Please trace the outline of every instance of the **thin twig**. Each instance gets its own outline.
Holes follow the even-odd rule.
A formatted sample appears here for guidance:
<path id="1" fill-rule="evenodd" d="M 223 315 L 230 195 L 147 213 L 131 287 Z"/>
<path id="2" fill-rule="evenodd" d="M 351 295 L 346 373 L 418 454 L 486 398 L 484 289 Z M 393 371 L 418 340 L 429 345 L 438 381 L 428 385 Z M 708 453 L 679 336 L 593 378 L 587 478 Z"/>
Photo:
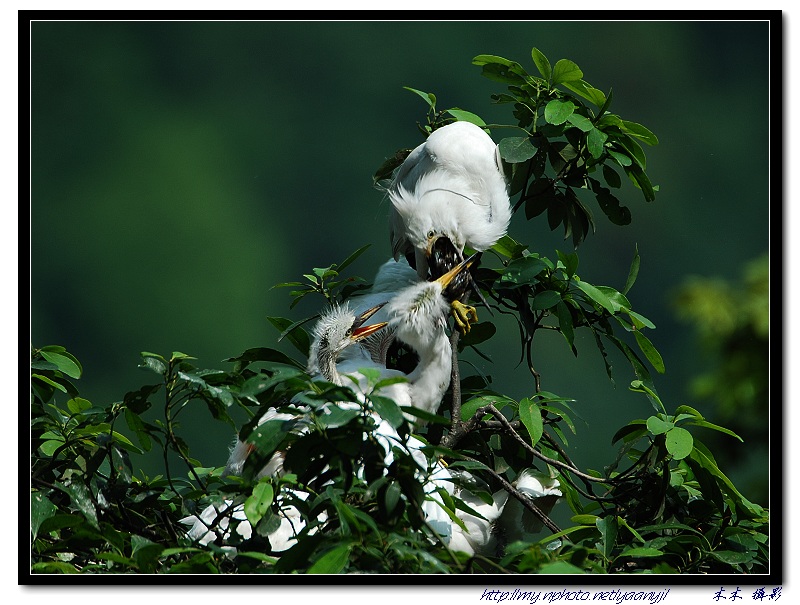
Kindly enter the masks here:
<path id="1" fill-rule="evenodd" d="M 533 503 L 532 499 L 518 490 L 498 473 L 492 469 L 484 465 L 484 469 L 497 479 L 505 490 L 522 504 L 526 508 L 536 516 L 549 529 L 554 533 L 562 531 L 546 514 Z M 462 457 L 466 460 L 481 463 L 475 459 L 462 454 Z"/>

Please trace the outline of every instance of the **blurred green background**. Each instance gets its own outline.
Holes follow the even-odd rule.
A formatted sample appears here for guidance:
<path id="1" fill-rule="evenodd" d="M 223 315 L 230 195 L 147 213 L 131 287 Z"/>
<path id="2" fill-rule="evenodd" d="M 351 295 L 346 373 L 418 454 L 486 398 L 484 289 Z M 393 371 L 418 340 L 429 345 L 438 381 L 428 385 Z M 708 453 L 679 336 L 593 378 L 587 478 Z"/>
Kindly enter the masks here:
<path id="1" fill-rule="evenodd" d="M 629 297 L 635 309 L 658 325 L 649 335 L 664 357 L 668 373 L 654 377 L 668 410 L 685 403 L 747 435 L 744 446 L 724 435 L 711 450 L 747 497 L 767 505 L 767 375 L 744 399 L 751 412 L 745 427 L 730 425 L 741 414 L 725 412 L 718 396 L 703 394 L 692 384 L 719 365 L 728 345 L 708 344 L 696 326 L 715 321 L 716 303 L 693 322 L 682 320 L 674 302 L 690 275 L 726 284 L 733 305 L 739 298 L 745 264 L 768 251 L 769 22 L 32 22 L 32 207 L 31 344 L 62 344 L 84 364 L 80 393 L 98 405 L 122 399 L 124 394 L 156 379 L 137 367 L 140 351 L 189 353 L 202 368 L 231 368 L 223 360 L 251 347 L 269 346 L 294 354 L 265 317 L 303 318 L 316 312 L 322 300 L 309 298 L 290 312 L 288 290 L 270 287 L 340 260 L 365 243 L 373 244 L 348 272 L 370 278 L 389 254 L 387 202 L 372 186 L 371 174 L 394 151 L 423 141 L 414 123 L 424 121 L 426 105 L 403 85 L 437 94 L 439 108 L 460 107 L 495 122 L 511 123 L 510 106 L 491 106 L 489 96 L 505 88 L 482 77 L 470 59 L 479 54 L 494 54 L 518 61 L 535 74 L 529 51 L 535 45 L 553 62 L 566 57 L 577 63 L 592 86 L 614 93 L 612 112 L 651 128 L 661 142 L 647 149 L 649 177 L 661 190 L 650 205 L 627 180 L 619 194 L 634 216 L 629 227 L 614 226 L 593 206 L 598 231 L 580 247 L 580 277 L 592 283 L 623 287 L 636 244 L 642 259 L 640 276 Z M 577 333 L 577 360 L 558 334 L 537 335 L 535 359 L 544 389 L 575 398 L 581 418 L 570 450 L 577 464 L 590 467 L 613 461 L 612 435 L 624 422 L 653 413 L 647 399 L 626 389 L 633 376 L 626 361 L 612 352 L 617 386 L 611 386 L 591 335 Z M 518 399 L 534 392 L 532 378 L 518 362 L 515 325 L 496 316 L 500 332 L 483 350 L 494 359 L 491 365 L 470 352 L 468 359 L 494 378 L 494 388 Z M 193 454 L 207 466 L 224 464 L 233 432 L 200 407 L 182 422 Z M 529 222 L 515 215 L 509 234 L 548 258 L 572 245 L 548 229 L 544 214 Z M 766 341 L 744 337 L 742 349 L 766 368 Z M 140 462 L 149 475 L 156 474 L 160 461 L 152 456 Z M 494 129 L 495 141 L 510 134 Z"/>

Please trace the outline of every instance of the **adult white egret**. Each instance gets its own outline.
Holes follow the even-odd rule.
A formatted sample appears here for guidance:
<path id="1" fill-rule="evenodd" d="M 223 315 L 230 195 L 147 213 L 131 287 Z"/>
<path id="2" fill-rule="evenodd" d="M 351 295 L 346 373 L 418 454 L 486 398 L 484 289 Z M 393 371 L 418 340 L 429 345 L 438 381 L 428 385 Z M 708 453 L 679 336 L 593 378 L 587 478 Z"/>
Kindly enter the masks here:
<path id="1" fill-rule="evenodd" d="M 390 236 L 393 254 L 396 260 L 401 254 L 413 259 L 420 279 L 440 276 L 462 259 L 466 245 L 477 251 L 487 250 L 506 233 L 511 216 L 511 206 L 498 148 L 489 135 L 481 128 L 469 122 L 458 121 L 435 130 L 426 141 L 413 150 L 398 169 L 387 193 L 392 205 L 390 212 Z M 477 319 L 474 309 L 453 301 L 454 316 L 461 331 L 468 331 L 470 322 Z"/>

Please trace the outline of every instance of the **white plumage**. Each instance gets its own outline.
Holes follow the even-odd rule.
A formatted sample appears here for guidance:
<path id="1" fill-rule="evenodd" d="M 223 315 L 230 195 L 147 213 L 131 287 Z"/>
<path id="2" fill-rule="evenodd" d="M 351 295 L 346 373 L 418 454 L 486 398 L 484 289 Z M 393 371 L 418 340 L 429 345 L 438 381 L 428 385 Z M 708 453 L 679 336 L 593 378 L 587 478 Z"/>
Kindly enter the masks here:
<path id="1" fill-rule="evenodd" d="M 459 121 L 434 130 L 426 141 L 413 150 L 398 169 L 388 191 L 392 207 L 390 211 L 390 236 L 394 258 L 414 253 L 419 278 L 427 279 L 430 255 L 435 241 L 441 237 L 449 239 L 459 255 L 456 262 L 462 259 L 465 245 L 477 251 L 486 250 L 506 233 L 511 216 L 511 206 L 497 146 L 485 131 L 472 123 Z M 451 267 L 440 268 L 438 275 Z"/>

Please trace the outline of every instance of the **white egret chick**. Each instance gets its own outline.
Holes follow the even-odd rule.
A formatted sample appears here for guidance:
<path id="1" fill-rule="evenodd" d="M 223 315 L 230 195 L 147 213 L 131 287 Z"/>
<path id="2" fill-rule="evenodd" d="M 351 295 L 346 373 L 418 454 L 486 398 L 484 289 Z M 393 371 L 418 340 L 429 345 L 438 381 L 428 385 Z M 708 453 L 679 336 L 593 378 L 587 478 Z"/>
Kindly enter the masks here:
<path id="1" fill-rule="evenodd" d="M 426 141 L 413 150 L 398 169 L 387 193 L 392 205 L 390 217 L 390 236 L 394 258 L 398 258 L 401 254 L 413 259 L 420 279 L 428 279 L 428 272 L 434 278 L 444 273 L 461 260 L 466 246 L 478 251 L 487 250 L 506 233 L 511 216 L 511 205 L 497 145 L 483 129 L 469 122 L 459 121 L 434 130 Z M 462 331 L 468 330 L 470 322 L 478 318 L 473 309 L 454 301 L 453 308 L 457 324 Z"/>
<path id="2" fill-rule="evenodd" d="M 348 301 L 356 313 L 361 313 L 378 304 L 390 300 L 405 288 L 420 281 L 416 271 L 408 263 L 404 257 L 398 260 L 390 259 L 380 266 L 374 279 L 372 287 L 365 293 L 352 296 Z M 386 365 L 388 351 L 394 339 L 394 330 L 387 326 L 361 341 L 360 345 L 366 350 L 373 361 L 381 365 Z M 383 307 L 372 317 L 372 321 L 377 323 L 389 320 L 387 309 Z"/>
<path id="3" fill-rule="evenodd" d="M 319 321 L 315 330 L 316 337 L 312 346 L 308 366 L 309 373 L 321 375 L 325 380 L 340 385 L 344 383 L 336 370 L 336 359 L 343 351 L 386 326 L 385 322 L 364 326 L 363 324 L 381 308 L 383 304 L 372 307 L 356 315 L 346 305 L 330 309 Z M 252 528 L 245 515 L 241 504 L 234 505 L 233 500 L 225 500 L 221 505 L 208 505 L 199 515 L 193 515 L 183 518 L 181 522 L 191 526 L 187 533 L 189 537 L 205 545 L 221 536 L 224 542 L 232 535 L 229 528 L 231 518 L 239 522 L 235 531 L 246 540 L 252 536 Z M 296 542 L 296 533 L 305 526 L 298 510 L 291 505 L 281 507 L 280 514 L 281 522 L 278 528 L 268 536 L 274 553 L 285 551 Z M 240 440 L 237 435 L 223 475 L 241 475 L 246 460 L 255 447 L 251 444 Z M 282 475 L 285 452 L 276 451 L 267 463 L 258 473 L 257 478 Z M 297 419 L 296 415 L 278 412 L 273 406 L 259 419 L 259 426 L 267 421 L 278 420 L 292 421 Z M 307 431 L 307 423 L 300 422 L 294 430 L 299 433 Z M 217 525 L 213 524 L 221 512 L 231 511 L 220 518 Z M 305 499 L 306 493 L 295 492 L 297 496 Z M 234 554 L 236 549 L 226 547 Z"/>
<path id="4" fill-rule="evenodd" d="M 385 308 L 389 318 L 389 328 L 399 340 L 409 345 L 419 357 L 419 362 L 413 371 L 408 374 L 374 363 L 370 364 L 366 354 L 341 361 L 336 368 L 339 373 L 352 375 L 358 381 L 363 393 L 369 387 L 364 376 L 358 370 L 363 367 L 373 367 L 380 370 L 382 378 L 401 376 L 408 378 L 407 382 L 390 385 L 383 390 L 381 394 L 393 398 L 399 406 L 411 406 L 435 414 L 449 385 L 452 366 L 452 349 L 445 329 L 450 297 L 459 296 L 466 283 L 464 277 L 469 275 L 468 270 L 475 260 L 475 254 L 433 281 L 421 281 L 406 287 L 387 303 Z"/>

